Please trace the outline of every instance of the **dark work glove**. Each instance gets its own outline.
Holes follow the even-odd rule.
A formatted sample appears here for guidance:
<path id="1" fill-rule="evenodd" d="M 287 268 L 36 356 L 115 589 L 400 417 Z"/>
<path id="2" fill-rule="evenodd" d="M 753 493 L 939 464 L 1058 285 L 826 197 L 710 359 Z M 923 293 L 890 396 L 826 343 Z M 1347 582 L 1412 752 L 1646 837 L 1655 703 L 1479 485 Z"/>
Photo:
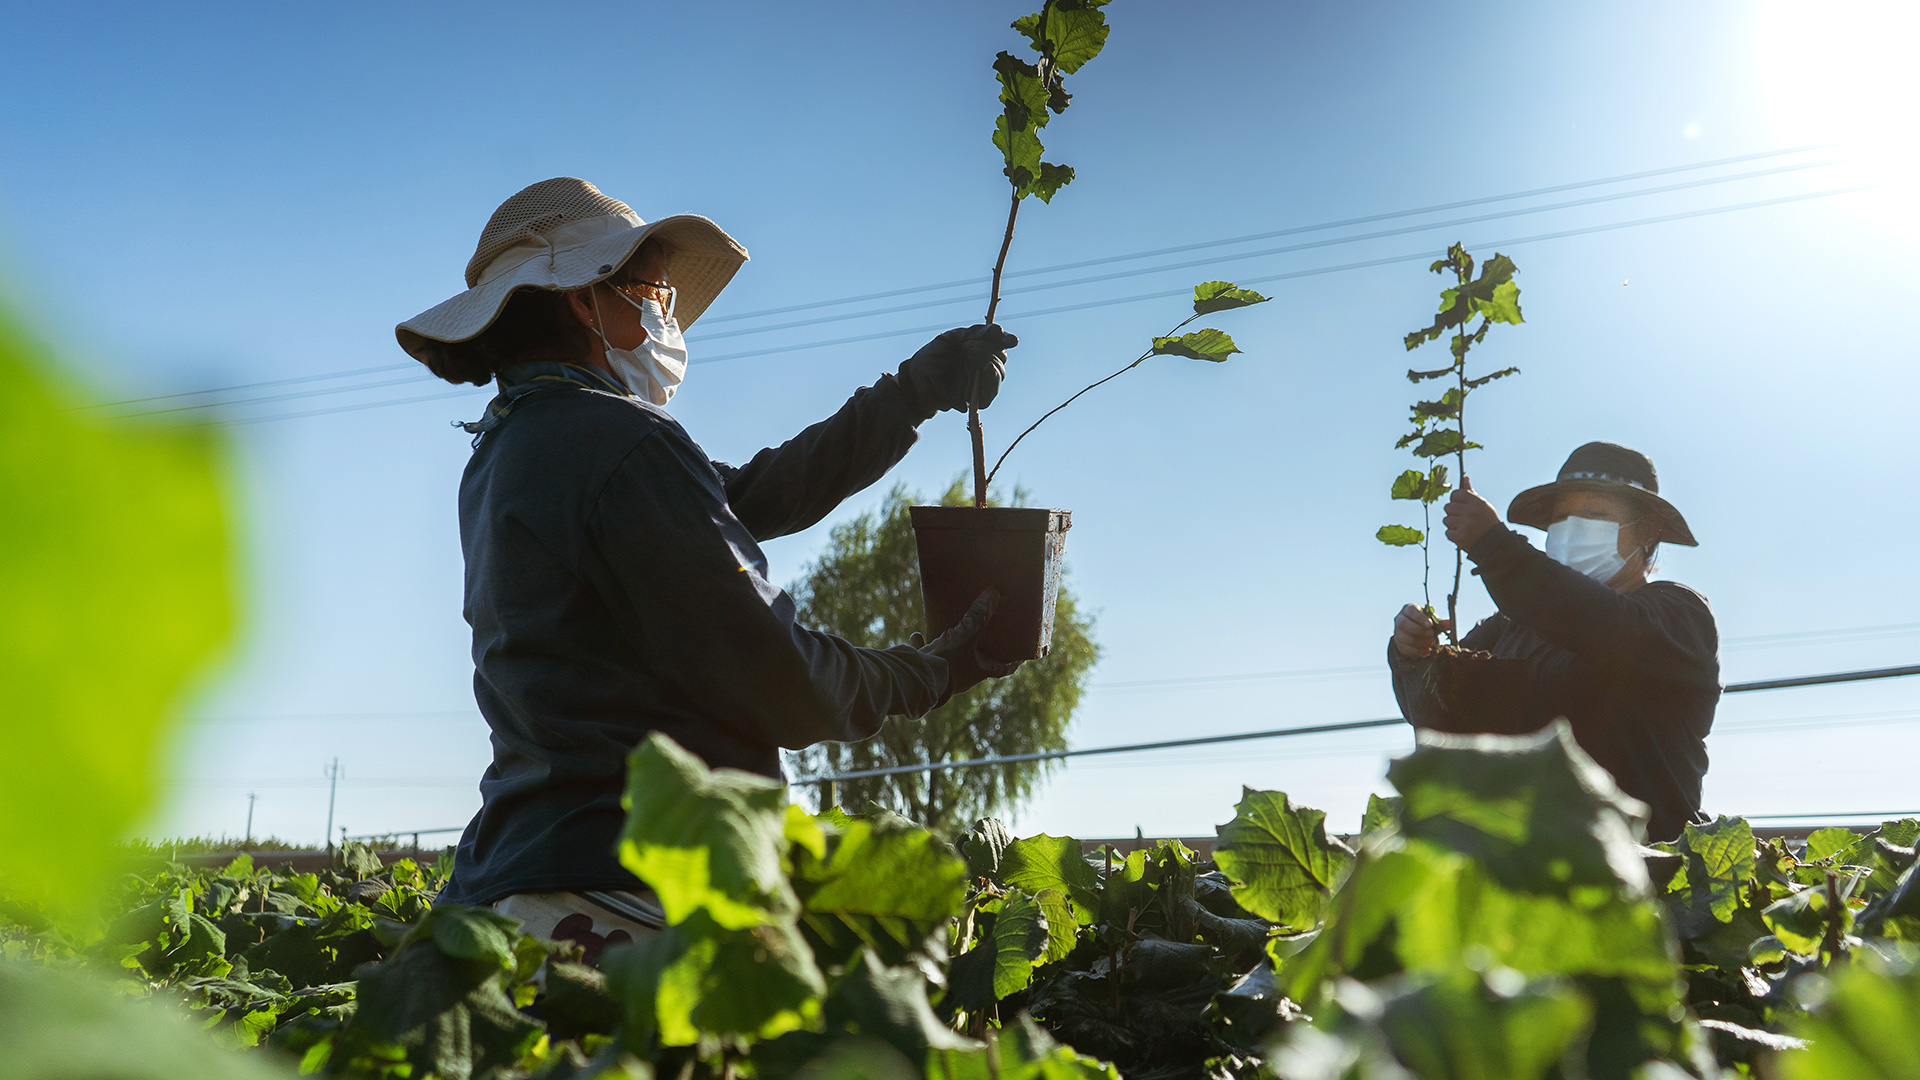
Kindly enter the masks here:
<path id="1" fill-rule="evenodd" d="M 993 402 L 1005 373 L 1006 350 L 1018 346 L 1018 338 L 994 324 L 978 324 L 943 332 L 901 364 L 897 376 L 924 420 L 939 411 L 967 409 L 970 397 L 983 409 Z"/>
<path id="2" fill-rule="evenodd" d="M 944 659 L 948 666 L 948 685 L 938 704 L 943 704 L 953 696 L 972 687 L 986 678 L 1010 676 L 1020 665 L 1020 661 L 1001 663 L 980 653 L 976 647 L 979 638 L 999 602 L 999 591 L 989 588 L 975 601 L 958 623 L 928 644 L 918 632 L 910 635 L 909 644 L 913 647 Z"/>

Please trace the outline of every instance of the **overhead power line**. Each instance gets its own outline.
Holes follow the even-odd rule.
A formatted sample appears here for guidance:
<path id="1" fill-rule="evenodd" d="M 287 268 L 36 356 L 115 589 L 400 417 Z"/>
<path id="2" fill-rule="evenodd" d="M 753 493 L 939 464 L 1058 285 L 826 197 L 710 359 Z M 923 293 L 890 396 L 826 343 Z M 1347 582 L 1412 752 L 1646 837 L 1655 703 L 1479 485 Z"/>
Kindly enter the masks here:
<path id="1" fill-rule="evenodd" d="M 818 784 L 902 774 L 985 767 L 1036 761 L 1148 751 L 1390 727 L 1407 723 L 1402 717 L 1375 719 L 1101 747 L 998 756 L 894 766 L 806 778 L 795 783 Z M 1730 694 L 1920 675 L 1920 664 L 1900 667 L 1794 677 L 1727 685 L 1722 692 Z"/>
<path id="2" fill-rule="evenodd" d="M 1780 149 L 1470 199 L 1236 236 L 1006 272 L 1002 278 L 1016 279 L 1132 260 L 1289 236 L 1534 197 L 1797 154 L 1829 148 L 1827 144 L 1810 145 Z M 742 320 L 942 290 L 990 284 L 990 276 L 983 276 L 759 310 L 707 317 L 708 324 Z"/>
<path id="3" fill-rule="evenodd" d="M 1728 183 L 1826 166 L 1836 162 L 1818 161 L 1697 180 L 1518 209 L 1329 238 L 1271 248 L 1217 255 L 1209 258 L 1150 266 L 1001 290 L 1003 296 L 1021 295 L 1158 273 L 1217 266 L 1229 262 L 1280 255 L 1525 216 Z M 973 301 L 972 297 L 953 297 L 837 315 L 827 315 L 751 328 L 701 335 L 707 341 L 938 307 Z"/>
<path id="4" fill-rule="evenodd" d="M 1857 185 L 1558 231 L 1504 239 L 1477 241 L 1471 247 L 1506 247 L 1595 234 L 1828 198 L 1871 190 L 1874 185 Z M 768 356 L 900 337 L 936 333 L 950 328 L 948 322 L 777 346 L 691 360 L 694 365 Z M 1341 272 L 1432 259 L 1436 252 L 1430 249 L 1393 256 L 1273 274 L 1237 278 L 1238 285 L 1257 285 L 1319 276 Z M 1157 299 L 1184 298 L 1190 295 L 1189 287 L 1103 299 L 1009 314 L 1005 320 L 1029 319 Z M 377 401 L 318 411 L 247 418 L 226 423 L 249 424 L 349 412 L 472 394 L 468 390 L 446 394 Z"/>
<path id="5" fill-rule="evenodd" d="M 1511 193 L 1181 245 L 1138 251 L 1009 273 L 1008 277 L 1026 277 L 1393 219 L 1802 153 L 1822 147 L 1803 146 L 1583 181 Z M 1312 242 L 1283 248 L 1227 254 L 1220 259 L 1132 269 L 1113 274 L 1029 286 L 1015 292 L 1032 292 L 1211 264 L 1215 262 L 1262 257 L 1610 201 L 1642 197 L 1680 189 L 1719 184 L 1820 167 L 1832 162 L 1807 162 L 1565 202 Z M 325 388 L 281 396 L 196 402 L 168 409 L 153 409 L 117 414 L 135 416 L 267 403 L 380 388 L 404 382 L 432 382 L 431 377 L 411 362 L 167 394 L 85 406 L 100 409 L 201 397 L 408 370 L 417 371 L 419 379 Z M 839 322 L 966 301 L 967 296 L 702 336 L 707 340 L 829 322 Z M 951 282 L 727 316 L 708 316 L 708 324 L 952 287 L 969 282 Z M 704 358 L 695 362 L 711 362 L 945 329 L 941 326 L 890 331 L 882 334 Z M 235 422 L 250 423 L 350 412 L 429 400 L 434 397 L 403 397 L 328 409 L 274 415 Z M 1095 307 L 1184 293 L 1155 293 L 1096 302 Z M 1028 318 L 1086 308 L 1083 304 L 1024 314 Z M 1326 273 L 1358 267 L 1342 266 L 1309 272 Z M 1392 259 L 1361 264 L 1368 266 L 1407 260 Z M 1426 258 L 1431 252 L 1422 252 L 1410 258 Z"/>

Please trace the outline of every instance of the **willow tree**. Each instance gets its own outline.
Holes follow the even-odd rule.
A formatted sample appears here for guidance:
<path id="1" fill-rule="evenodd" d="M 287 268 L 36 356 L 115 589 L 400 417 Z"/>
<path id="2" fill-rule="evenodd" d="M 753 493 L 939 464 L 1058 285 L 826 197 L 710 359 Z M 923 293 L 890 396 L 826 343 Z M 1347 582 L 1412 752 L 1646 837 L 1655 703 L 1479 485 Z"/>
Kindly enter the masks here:
<path id="1" fill-rule="evenodd" d="M 1051 651 L 1046 658 L 1026 662 L 1012 677 L 986 680 L 918 720 L 890 717 L 876 736 L 863 742 L 822 744 L 793 756 L 791 763 L 797 779 L 902 765 L 1065 750 L 1068 727 L 1098 653 L 1090 620 L 1078 612 L 1074 596 L 1063 583 L 1059 591 Z M 843 637 L 858 645 L 884 647 L 899 644 L 925 625 L 916 549 L 908 509 L 918 497 L 897 485 L 879 509 L 833 528 L 826 551 L 790 589 L 798 607 L 801 624 Z M 948 836 L 983 816 L 1004 816 L 1029 798 L 1057 761 L 1029 761 L 1006 765 L 900 774 L 837 783 L 836 798 L 841 805 L 857 809 L 875 801 Z M 969 505 L 972 499 L 957 480 L 941 499 L 943 505 Z"/>

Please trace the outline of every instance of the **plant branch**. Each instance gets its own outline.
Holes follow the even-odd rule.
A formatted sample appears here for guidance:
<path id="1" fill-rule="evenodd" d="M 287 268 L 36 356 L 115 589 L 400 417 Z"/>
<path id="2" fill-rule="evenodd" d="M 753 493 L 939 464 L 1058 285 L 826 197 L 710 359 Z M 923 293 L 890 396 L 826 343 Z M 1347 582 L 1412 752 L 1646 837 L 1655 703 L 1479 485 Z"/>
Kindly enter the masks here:
<path id="1" fill-rule="evenodd" d="M 974 506 L 985 507 L 991 476 L 985 465 L 984 430 L 980 417 L 978 402 L 978 385 L 977 378 L 969 393 L 968 422 L 972 451 L 974 479 Z M 1010 207 L 1002 242 L 993 270 L 989 302 L 984 322 L 990 324 L 994 322 L 1001 293 L 1001 284 L 1006 261 L 1014 234 L 1018 210 L 1021 202 L 1019 189 L 1016 185 L 1012 191 Z"/>
<path id="2" fill-rule="evenodd" d="M 1010 453 L 1029 434 L 1053 415 L 1062 410 L 1086 393 L 1140 365 L 1155 354 L 1150 349 L 1138 358 L 1118 370 L 1078 391 L 1064 402 L 1045 413 L 1017 437 L 998 458 L 986 477 L 987 483 L 991 482 Z M 1179 323 L 1164 336 L 1169 337 L 1201 316 L 1197 313 Z"/>

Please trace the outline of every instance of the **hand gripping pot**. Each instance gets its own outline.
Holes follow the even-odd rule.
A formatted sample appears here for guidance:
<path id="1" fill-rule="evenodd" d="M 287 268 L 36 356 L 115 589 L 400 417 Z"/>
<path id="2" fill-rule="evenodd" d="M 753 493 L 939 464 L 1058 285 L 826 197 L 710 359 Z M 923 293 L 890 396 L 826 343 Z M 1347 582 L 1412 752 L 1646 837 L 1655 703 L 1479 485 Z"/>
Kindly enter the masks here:
<path id="1" fill-rule="evenodd" d="M 1065 535 L 1072 521 L 1068 510 L 1015 507 L 915 506 L 909 509 L 918 549 L 929 638 L 943 632 L 959 621 L 976 598 L 989 587 L 999 589 L 1001 600 L 978 645 L 983 654 L 1002 662 L 1043 658 L 1050 650 Z"/>

